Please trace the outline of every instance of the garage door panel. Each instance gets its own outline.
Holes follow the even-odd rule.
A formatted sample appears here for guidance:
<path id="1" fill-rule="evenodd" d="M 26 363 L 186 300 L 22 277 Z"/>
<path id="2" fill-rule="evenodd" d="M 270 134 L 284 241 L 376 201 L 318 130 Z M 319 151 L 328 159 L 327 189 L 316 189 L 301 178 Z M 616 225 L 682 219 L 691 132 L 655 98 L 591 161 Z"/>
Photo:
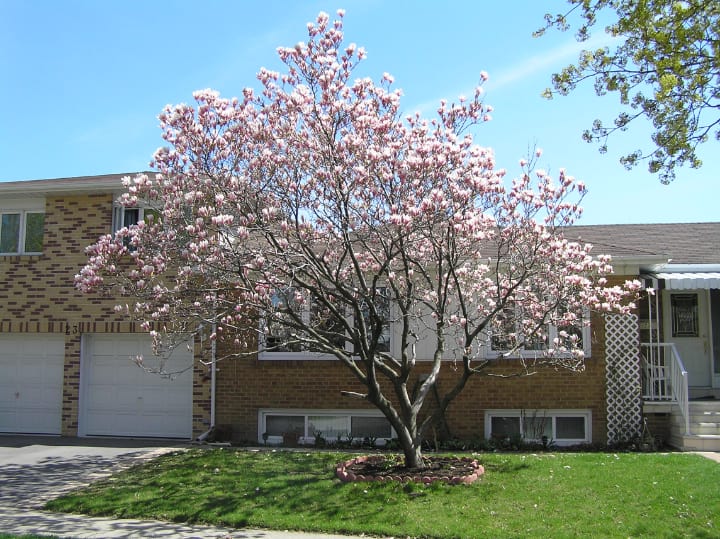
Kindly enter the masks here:
<path id="1" fill-rule="evenodd" d="M 44 433 L 56 431 L 56 421 L 47 412 L 46 408 L 36 407 L 38 408 L 22 408 L 18 414 L 18 426 L 23 432 L 34 433 Z"/>
<path id="2" fill-rule="evenodd" d="M 64 350 L 63 355 L 62 361 L 55 362 L 55 360 L 49 364 L 47 364 L 43 370 L 43 379 L 44 383 L 48 383 L 52 381 L 62 380 L 64 373 Z"/>
<path id="3" fill-rule="evenodd" d="M 26 383 L 37 384 L 42 384 L 44 377 L 44 363 L 46 362 L 44 358 L 32 357 L 19 357 L 16 364 L 15 372 L 15 376 L 21 379 Z"/>
<path id="4" fill-rule="evenodd" d="M 10 356 L 18 356 L 22 355 L 27 347 L 29 348 L 29 343 L 23 343 L 15 336 L 4 336 L 3 339 L 3 351 L 5 355 Z"/>
<path id="5" fill-rule="evenodd" d="M 88 420 L 88 433 L 95 435 L 120 436 L 124 436 L 139 435 L 134 428 L 135 418 L 135 414 L 131 413 L 124 413 L 113 410 L 99 411 L 93 413 Z"/>
<path id="6" fill-rule="evenodd" d="M 158 433 L 186 433 L 187 427 L 187 416 L 183 413 L 169 414 L 165 411 L 151 412 L 105 410 L 93 412 L 88 421 L 88 433 L 94 435 L 119 436 L 135 436 L 158 437 Z M 165 438 L 170 436 L 165 434 Z"/>
<path id="7" fill-rule="evenodd" d="M 56 391 L 52 388 L 49 388 L 39 385 L 35 386 L 29 386 L 24 388 L 18 392 L 18 404 L 24 409 L 44 409 L 57 403 L 58 396 Z"/>
<path id="8" fill-rule="evenodd" d="M 0 334 L 0 432 L 34 433 L 43 434 L 59 434 L 61 430 L 62 393 L 64 365 L 64 336 L 51 334 Z"/>
<path id="9" fill-rule="evenodd" d="M 88 435 L 105 435 L 190 438 L 192 428 L 192 370 L 172 380 L 146 371 L 135 363 L 134 358 L 139 355 L 144 356 L 146 366 L 155 367 L 160 363 L 152 354 L 149 335 L 115 335 L 111 336 L 93 336 L 88 338 L 87 355 L 83 365 L 84 387 L 83 409 L 84 433 Z M 168 369 L 183 368 L 192 365 L 193 358 L 188 350 L 176 350 L 166 362 Z"/>
<path id="10" fill-rule="evenodd" d="M 144 410 L 149 413 L 153 410 L 165 409 L 171 415 L 173 410 L 185 410 L 187 406 L 187 399 L 185 395 L 177 391 L 163 390 L 157 390 L 153 391 L 143 391 L 142 398 L 144 406 Z"/>

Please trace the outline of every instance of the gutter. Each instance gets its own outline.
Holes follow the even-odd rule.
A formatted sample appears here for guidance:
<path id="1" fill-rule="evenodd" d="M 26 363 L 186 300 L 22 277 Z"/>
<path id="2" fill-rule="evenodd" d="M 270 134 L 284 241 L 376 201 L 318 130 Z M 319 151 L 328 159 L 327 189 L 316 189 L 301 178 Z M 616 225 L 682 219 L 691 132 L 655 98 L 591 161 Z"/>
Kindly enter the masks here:
<path id="1" fill-rule="evenodd" d="M 124 173 L 122 174 L 114 174 L 66 178 L 31 180 L 27 180 L 7 182 L 0 182 L 0 193 L 4 194 L 21 196 L 57 194 L 84 193 L 123 192 L 122 178 L 134 176 L 138 173 Z"/>

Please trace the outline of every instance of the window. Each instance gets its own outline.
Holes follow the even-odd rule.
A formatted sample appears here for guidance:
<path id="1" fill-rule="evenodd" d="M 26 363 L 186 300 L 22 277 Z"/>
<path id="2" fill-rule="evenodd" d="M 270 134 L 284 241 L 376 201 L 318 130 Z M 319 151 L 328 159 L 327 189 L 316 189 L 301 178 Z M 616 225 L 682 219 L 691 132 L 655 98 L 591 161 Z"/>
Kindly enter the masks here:
<path id="1" fill-rule="evenodd" d="M 345 307 L 334 302 L 334 310 L 328 307 L 318 305 L 317 303 L 311 303 L 309 310 L 309 317 L 311 325 L 328 341 L 335 347 L 342 349 L 346 348 L 345 326 L 344 321 L 338 318 L 334 311 L 343 311 Z M 311 351 L 318 351 L 311 348 Z"/>
<path id="2" fill-rule="evenodd" d="M 293 313 L 301 317 L 304 316 L 302 304 L 300 303 L 295 295 L 295 289 L 291 288 L 275 291 L 272 298 L 272 305 L 275 311 L 274 320 L 268 322 L 265 337 L 265 347 L 269 352 L 276 353 L 298 353 L 303 351 L 300 343 L 294 341 L 292 336 L 294 332 L 291 326 Z"/>
<path id="3" fill-rule="evenodd" d="M 140 207 L 131 207 L 115 206 L 113 209 L 113 216 L 112 229 L 113 235 L 120 230 L 137 224 L 141 221 L 147 221 L 158 222 L 160 213 L 156 210 Z M 131 238 L 127 236 L 123 238 L 123 243 L 130 251 L 134 251 L 135 247 L 131 246 Z"/>
<path id="4" fill-rule="evenodd" d="M 263 355 L 271 355 L 272 359 L 284 359 L 312 358 L 323 359 L 329 357 L 317 348 L 306 342 L 301 342 L 297 336 L 299 330 L 293 326 L 300 324 L 313 327 L 319 334 L 335 346 L 344 349 L 346 342 L 344 321 L 338 319 L 334 312 L 329 308 L 305 301 L 295 288 L 289 287 L 282 290 L 278 290 L 273 294 L 272 302 L 275 312 L 273 319 L 267 323 L 267 330 L 264 336 L 264 350 Z M 300 322 L 294 321 L 296 317 Z"/>
<path id="5" fill-rule="evenodd" d="M 518 410 L 490 410 L 485 412 L 485 433 L 487 439 L 503 439 L 519 437 L 526 441 L 542 441 L 544 437 L 558 445 L 571 445 L 591 442 L 591 412 L 587 410 L 538 410 L 534 411 Z"/>
<path id="6" fill-rule="evenodd" d="M 151 215 L 155 223 L 159 218 L 159 212 L 152 209 L 140 207 L 131 207 L 115 206 L 113 209 L 113 216 L 112 231 L 114 233 L 123 228 L 137 224 L 139 221 L 148 219 Z"/>
<path id="7" fill-rule="evenodd" d="M 672 322 L 672 337 L 698 337 L 698 298 L 697 294 L 671 294 L 671 300 Z"/>
<path id="8" fill-rule="evenodd" d="M 574 326 L 562 327 L 547 325 L 544 329 L 544 336 L 532 335 L 523 341 L 523 333 L 518 314 L 518 309 L 513 306 L 508 306 L 498 313 L 489 341 L 490 355 L 496 357 L 507 353 L 528 356 L 547 350 L 552 347 L 579 348 L 583 350 L 586 358 L 590 356 L 590 340 L 589 327 L 585 326 L 581 327 Z M 585 316 L 589 316 L 588 312 Z"/>
<path id="9" fill-rule="evenodd" d="M 0 254 L 42 254 L 43 244 L 45 213 L 38 211 L 32 211 L 15 210 L 0 213 Z"/>
<path id="10" fill-rule="evenodd" d="M 340 320 L 336 313 L 345 310 L 340 303 L 335 311 L 328 307 L 304 300 L 299 291 L 291 286 L 282 290 L 278 290 L 273 294 L 272 302 L 275 312 L 273 319 L 267 322 L 263 338 L 263 348 L 260 355 L 260 359 L 332 359 L 331 355 L 325 353 L 310 343 L 300 341 L 302 337 L 298 338 L 298 323 L 311 326 L 334 346 L 341 349 L 351 350 L 349 336 L 346 332 L 346 328 L 352 325 L 352 319 Z M 378 288 L 375 304 L 386 321 L 382 326 L 378 339 L 377 352 L 389 352 L 391 347 L 390 301 L 385 288 Z M 365 306 L 363 313 L 367 322 L 369 316 L 369 309 Z"/>
<path id="11" fill-rule="evenodd" d="M 367 438 L 374 439 L 378 445 L 383 445 L 385 441 L 394 438 L 394 432 L 388 420 L 378 412 L 367 410 L 261 410 L 259 414 L 259 432 L 258 441 L 264 442 L 266 436 L 268 444 L 281 444 L 285 436 L 291 435 L 293 439 L 305 444 L 313 444 L 317 435 L 322 436 L 327 442 L 331 443 L 338 440 L 345 441 L 353 440 L 359 442 Z"/>
<path id="12" fill-rule="evenodd" d="M 492 333 L 491 340 L 491 348 L 493 351 L 506 352 L 514 349 L 518 344 L 515 312 L 513 307 L 504 307 L 497 315 L 497 325 Z"/>
<path id="13" fill-rule="evenodd" d="M 391 305 L 387 287 L 382 287 L 375 290 L 376 293 L 374 301 L 378 314 L 384 321 L 379 336 L 377 344 L 377 351 L 382 352 L 389 353 L 391 349 L 390 305 Z M 371 330 L 370 309 L 368 303 L 362 302 L 361 309 L 366 327 L 369 331 Z"/>

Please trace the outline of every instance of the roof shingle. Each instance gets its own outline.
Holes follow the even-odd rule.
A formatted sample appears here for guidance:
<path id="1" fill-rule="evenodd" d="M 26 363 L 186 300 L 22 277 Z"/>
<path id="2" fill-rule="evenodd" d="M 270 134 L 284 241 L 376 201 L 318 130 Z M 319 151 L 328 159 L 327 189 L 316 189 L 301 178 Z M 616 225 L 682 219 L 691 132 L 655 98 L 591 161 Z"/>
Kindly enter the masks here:
<path id="1" fill-rule="evenodd" d="M 581 225 L 568 228 L 565 232 L 566 238 L 591 243 L 594 247 L 593 252 L 597 254 L 607 254 L 617 257 L 659 255 L 667 256 L 674 264 L 713 264 L 720 263 L 720 222 L 707 223 L 641 224 L 603 225 Z"/>

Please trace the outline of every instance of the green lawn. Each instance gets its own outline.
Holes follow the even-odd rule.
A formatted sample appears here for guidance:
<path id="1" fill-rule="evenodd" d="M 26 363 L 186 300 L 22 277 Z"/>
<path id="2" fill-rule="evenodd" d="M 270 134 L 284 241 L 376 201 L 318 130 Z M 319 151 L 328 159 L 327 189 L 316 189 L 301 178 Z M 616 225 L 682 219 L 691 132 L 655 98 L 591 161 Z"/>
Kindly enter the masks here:
<path id="1" fill-rule="evenodd" d="M 167 455 L 49 503 L 47 509 L 122 517 L 138 517 L 245 527 L 436 538 L 507 537 L 682 537 L 703 538 L 720 537 L 720 465 L 697 455 L 681 454 L 589 453 L 486 454 L 477 455 L 487 472 L 480 481 L 468 486 L 362 483 L 342 483 L 334 477 L 334 464 L 352 456 L 327 452 L 252 452 L 227 448 L 212 450 L 195 450 Z"/>

